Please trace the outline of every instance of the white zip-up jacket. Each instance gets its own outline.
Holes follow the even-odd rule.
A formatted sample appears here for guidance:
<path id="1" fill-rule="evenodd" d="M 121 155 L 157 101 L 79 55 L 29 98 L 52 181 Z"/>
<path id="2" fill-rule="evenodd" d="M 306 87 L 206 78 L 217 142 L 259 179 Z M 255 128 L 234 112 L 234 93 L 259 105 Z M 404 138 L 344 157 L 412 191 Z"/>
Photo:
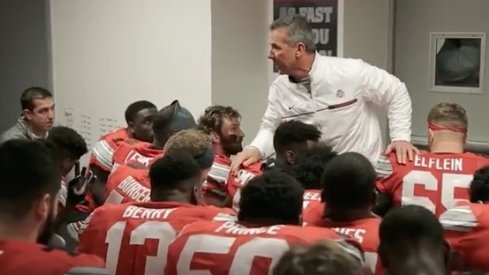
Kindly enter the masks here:
<path id="1" fill-rule="evenodd" d="M 383 70 L 357 59 L 351 59 L 323 56 L 316 54 L 309 76 L 310 80 L 310 88 L 305 84 L 290 82 L 288 75 L 280 75 L 271 86 L 268 97 L 268 105 L 262 120 L 260 130 L 250 146 L 258 149 L 264 158 L 273 154 L 273 135 L 275 130 L 281 122 L 294 119 L 317 126 L 322 132 L 322 141 L 333 147 L 336 152 L 341 153 L 349 151 L 359 152 L 375 163 L 379 157 L 383 148 L 380 125 L 373 105 L 386 107 L 391 141 L 401 140 L 410 141 L 411 133 L 411 101 L 406 87 L 399 79 Z"/>

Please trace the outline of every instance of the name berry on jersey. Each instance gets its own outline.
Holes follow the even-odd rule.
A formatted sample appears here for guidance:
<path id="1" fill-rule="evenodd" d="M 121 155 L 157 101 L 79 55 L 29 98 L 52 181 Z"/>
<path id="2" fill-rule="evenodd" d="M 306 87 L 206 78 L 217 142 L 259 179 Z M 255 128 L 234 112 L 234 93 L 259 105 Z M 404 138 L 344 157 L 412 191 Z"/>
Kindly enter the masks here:
<path id="1" fill-rule="evenodd" d="M 148 219 L 168 219 L 168 217 L 175 209 L 176 208 L 162 209 L 158 209 L 146 208 L 134 206 L 130 206 L 125 209 L 125 210 L 122 216 L 122 218 L 130 218 L 147 220 Z"/>

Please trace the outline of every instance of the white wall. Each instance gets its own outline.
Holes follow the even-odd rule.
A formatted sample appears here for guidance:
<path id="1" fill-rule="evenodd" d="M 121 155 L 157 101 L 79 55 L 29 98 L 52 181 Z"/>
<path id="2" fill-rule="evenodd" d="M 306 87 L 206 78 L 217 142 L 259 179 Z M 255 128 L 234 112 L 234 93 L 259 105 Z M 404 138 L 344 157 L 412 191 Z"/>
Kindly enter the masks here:
<path id="1" fill-rule="evenodd" d="M 469 122 L 468 140 L 473 149 L 487 151 L 489 147 L 489 133 L 487 129 L 487 118 L 489 114 L 487 106 L 489 99 L 489 70 L 485 69 L 485 85 L 484 94 L 472 95 L 466 94 L 444 93 L 429 92 L 428 82 L 429 60 L 429 40 L 430 32 L 482 32 L 489 33 L 489 23 L 487 15 L 489 8 L 489 0 L 473 0 L 457 1 L 435 0 L 428 1 L 422 0 L 398 0 L 396 11 L 396 40 L 395 71 L 407 84 L 411 91 L 411 97 L 413 101 L 413 134 L 417 136 L 419 141 L 426 141 L 426 117 L 431 107 L 440 102 L 453 102 L 461 104 L 467 110 Z M 489 56 L 486 52 L 486 65 L 489 64 Z"/>
<path id="2" fill-rule="evenodd" d="M 212 0 L 212 103 L 233 106 L 242 114 L 242 127 L 246 135 L 244 144 L 249 144 L 258 131 L 262 116 L 265 110 L 269 84 L 268 75 L 271 70 L 270 62 L 267 58 L 268 36 L 268 2 L 261 0 Z"/>
<path id="3" fill-rule="evenodd" d="M 127 105 L 136 100 L 145 99 L 152 101 L 159 107 L 166 105 L 172 100 L 177 98 L 197 116 L 211 103 L 211 11 L 210 0 L 138 0 L 51 0 L 51 24 L 54 88 L 56 95 L 58 121 L 64 124 L 71 125 L 80 130 L 92 144 L 107 128 L 124 125 L 123 112 Z M 74 113 L 74 121 L 69 121 L 65 116 L 66 109 Z M 82 118 L 87 114 L 90 118 Z"/>
<path id="4" fill-rule="evenodd" d="M 393 0 L 344 0 L 343 27 L 343 57 L 359 58 L 371 64 L 391 72 L 392 64 L 393 32 Z M 388 122 L 385 110 L 382 108 L 377 108 L 377 112 L 383 134 L 384 143 L 386 144 L 389 137 Z"/>
<path id="5" fill-rule="evenodd" d="M 392 0 L 343 0 L 344 4 L 343 27 L 344 31 L 343 42 L 343 56 L 346 57 L 360 58 L 371 64 L 390 71 L 391 66 L 392 30 L 393 5 Z"/>

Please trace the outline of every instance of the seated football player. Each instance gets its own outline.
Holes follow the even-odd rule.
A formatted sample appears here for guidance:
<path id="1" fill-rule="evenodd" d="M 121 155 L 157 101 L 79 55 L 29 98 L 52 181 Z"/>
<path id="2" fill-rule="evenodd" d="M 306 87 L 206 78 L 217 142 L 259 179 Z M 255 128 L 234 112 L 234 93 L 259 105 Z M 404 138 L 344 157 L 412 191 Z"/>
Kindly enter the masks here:
<path id="1" fill-rule="evenodd" d="M 11 140 L 0 145 L 0 207 L 0 267 L 2 275 L 35 274 L 107 274 L 104 268 L 104 261 L 98 257 L 82 254 L 69 254 L 63 251 L 57 250 L 44 245 L 52 237 L 55 216 L 57 211 L 57 198 L 60 187 L 60 173 L 58 164 L 53 160 L 51 151 L 40 142 L 27 140 Z"/>
<path id="2" fill-rule="evenodd" d="M 97 255 L 105 259 L 107 263 L 106 267 L 110 274 L 130 274 L 134 275 L 155 274 L 165 274 L 164 272 L 169 245 L 183 227 L 192 222 L 200 220 L 232 220 L 234 216 L 228 215 L 233 211 L 211 206 L 200 206 L 202 182 L 206 179 L 208 171 L 213 162 L 213 154 L 210 141 L 206 157 L 189 155 L 192 148 L 175 153 L 169 153 L 154 162 L 150 169 L 151 189 L 150 194 L 151 202 L 141 202 L 116 205 L 106 204 L 96 209 L 89 217 L 87 227 L 81 230 L 79 251 Z"/>
<path id="3" fill-rule="evenodd" d="M 214 146 L 215 158 L 207 180 L 204 184 L 204 202 L 211 205 L 222 206 L 228 205 L 231 201 L 228 195 L 226 186 L 230 171 L 231 160 L 230 157 L 242 151 L 242 143 L 244 136 L 241 126 L 241 116 L 238 111 L 231 107 L 227 106 L 214 105 L 207 108 L 204 113 L 199 119 L 198 124 L 199 128 L 210 136 Z"/>
<path id="4" fill-rule="evenodd" d="M 134 169 L 129 167 L 121 166 L 109 179 L 107 186 L 108 197 L 105 204 L 117 204 L 129 202 L 149 202 L 150 182 L 149 171 L 144 169 Z M 188 152 L 192 157 L 205 157 L 213 160 L 215 156 L 209 156 L 205 154 L 214 151 L 209 149 L 209 144 L 211 144 L 210 137 L 200 130 L 196 129 L 186 129 L 178 132 L 168 139 L 165 145 L 165 154 L 170 153 Z M 210 167 L 205 167 L 207 174 Z M 111 181 L 119 177 L 119 181 Z"/>
<path id="5" fill-rule="evenodd" d="M 335 241 L 322 241 L 313 245 L 297 245 L 292 248 L 283 255 L 273 270 L 273 275 L 352 275 L 365 275 L 360 262 L 341 248 Z"/>
<path id="6" fill-rule="evenodd" d="M 165 144 L 172 135 L 182 130 L 194 127 L 196 125 L 192 114 L 186 109 L 180 106 L 177 100 L 170 105 L 165 107 L 156 114 L 153 119 L 153 133 L 154 131 L 153 143 L 139 143 L 134 146 L 127 145 L 127 143 L 119 148 L 113 158 L 119 158 L 118 164 L 114 163 L 118 168 L 114 168 L 108 179 L 104 192 L 105 203 L 123 203 L 129 201 L 144 201 L 127 195 L 127 192 L 121 192 L 119 185 L 126 185 L 126 191 L 128 187 L 133 186 L 132 182 L 142 188 L 149 189 L 149 184 L 148 169 L 152 162 L 163 155 Z M 115 194 L 113 191 L 118 188 Z"/>
<path id="7" fill-rule="evenodd" d="M 111 174 L 116 172 L 120 166 L 125 166 L 137 169 L 148 169 L 153 159 L 161 156 L 163 152 L 162 148 L 170 136 L 175 132 L 179 130 L 189 128 L 195 126 L 195 120 L 188 110 L 180 106 L 179 102 L 176 100 L 171 104 L 152 114 L 150 127 L 152 142 L 143 142 L 133 139 L 131 139 L 121 144 L 113 154 L 112 161 Z M 97 179 L 95 183 L 91 185 L 90 191 L 96 206 L 104 203 L 108 193 L 106 189 L 106 184 L 109 179 L 105 177 L 105 181 Z M 125 178 L 120 174 L 117 179 Z M 90 203 L 90 197 L 86 200 Z M 132 171 L 132 169 L 127 169 L 126 171 Z M 89 209 L 93 211 L 93 207 L 88 207 L 92 209 Z"/>
<path id="8" fill-rule="evenodd" d="M 247 167 L 241 166 L 236 173 L 230 173 L 227 186 L 229 196 L 232 197 L 232 205 L 233 209 L 238 210 L 238 204 L 240 196 L 240 189 L 253 177 L 261 174 L 263 170 L 277 169 L 291 173 L 292 167 L 308 148 L 312 148 L 318 145 L 322 133 L 314 126 L 299 121 L 291 120 L 293 121 L 284 122 L 279 125 L 274 133 L 273 144 L 276 155 L 276 159 L 271 159 L 264 164 L 259 162 Z"/>
<path id="9" fill-rule="evenodd" d="M 381 262 L 387 274 L 449 274 L 450 258 L 450 249 L 443 236 L 443 229 L 436 216 L 430 211 L 423 207 L 416 205 L 409 205 L 390 210 L 380 224 L 379 233 L 380 244 L 378 249 L 378 253 Z M 423 272 L 415 273 L 406 273 L 406 267 L 412 267 L 413 265 L 424 268 Z M 425 261 L 428 257 L 432 263 L 428 265 Z M 429 267 L 437 269 L 429 271 Z"/>
<path id="10" fill-rule="evenodd" d="M 153 103 L 143 100 L 141 101 L 137 101 L 129 105 L 125 112 L 125 118 L 127 126 L 105 135 L 94 145 L 90 159 L 89 169 L 94 173 L 97 178 L 95 184 L 105 184 L 113 166 L 113 157 L 114 153 L 121 145 L 129 140 L 136 140 L 146 142 L 150 142 L 152 139 L 152 120 L 157 111 L 156 107 Z M 104 201 L 99 199 L 98 205 Z M 90 198 L 96 200 L 100 198 L 94 197 L 96 198 Z"/>
<path id="11" fill-rule="evenodd" d="M 81 157 L 88 152 L 86 143 L 82 136 L 72 129 L 68 127 L 60 126 L 56 126 L 51 129 L 47 138 L 43 141 L 51 150 L 56 163 L 57 162 L 60 168 L 62 180 L 61 181 L 61 185 L 58 208 L 58 212 L 61 212 L 64 207 L 66 207 L 69 193 L 78 188 L 86 189 L 86 186 L 75 186 L 79 184 L 79 179 L 73 181 L 68 184 L 65 180 L 66 175 L 75 167 Z M 68 203 L 69 205 L 77 203 L 77 200 L 71 199 Z M 69 196 L 72 198 L 75 196 Z"/>
<path id="12" fill-rule="evenodd" d="M 322 188 L 321 179 L 327 164 L 337 155 L 331 148 L 321 144 L 317 146 L 306 150 L 296 160 L 294 165 L 290 167 L 290 171 L 286 171 L 301 183 L 305 190 L 304 194 L 303 213 L 302 212 L 303 225 L 314 225 L 322 221 L 325 207 L 321 197 Z"/>
<path id="13" fill-rule="evenodd" d="M 470 186 L 470 203 L 466 202 L 461 202 L 455 207 L 449 210 L 440 216 L 440 221 L 445 231 L 445 237 L 455 251 L 461 258 L 464 265 L 463 269 L 474 271 L 489 271 L 489 266 L 488 255 L 489 225 L 489 167 L 485 167 L 478 170 L 475 174 Z"/>
<path id="14" fill-rule="evenodd" d="M 428 209 L 438 216 L 447 210 L 455 206 L 457 202 L 461 200 L 468 201 L 468 188 L 474 172 L 478 169 L 489 164 L 489 159 L 469 152 L 464 152 L 464 147 L 467 136 L 467 129 L 468 123 L 465 109 L 461 105 L 450 103 L 441 103 L 434 106 L 430 111 L 427 119 L 428 123 L 428 143 L 430 152 L 422 152 L 414 156 L 413 161 L 403 165 L 397 164 L 395 152 L 387 158 L 381 158 L 377 165 L 377 171 L 381 178 L 377 184 L 377 188 L 380 193 L 379 200 L 379 205 L 373 210 L 382 217 L 389 208 L 404 205 L 414 204 L 422 206 Z"/>
<path id="15" fill-rule="evenodd" d="M 326 205 L 324 209 L 323 221 L 314 225 L 327 227 L 332 229 L 343 235 L 347 235 L 359 242 L 365 252 L 365 262 L 375 274 L 383 274 L 381 263 L 378 260 L 377 250 L 379 243 L 378 231 L 381 219 L 372 213 L 372 208 L 376 201 L 375 185 L 376 173 L 374 168 L 369 160 L 361 154 L 352 152 L 349 152 L 339 155 L 330 161 L 327 165 L 321 182 L 323 186 L 322 196 Z"/>
<path id="16" fill-rule="evenodd" d="M 130 142 L 123 144 L 118 150 L 114 152 L 113 161 L 114 166 L 112 170 L 116 170 L 118 165 L 126 165 L 138 169 L 148 169 L 151 164 L 151 162 L 154 158 L 162 155 L 162 150 L 169 137 L 178 131 L 196 126 L 195 120 L 193 116 L 186 108 L 181 106 L 178 100 L 174 100 L 170 105 L 164 107 L 153 116 L 153 121 L 152 128 L 154 136 L 152 142 L 130 144 Z"/>
<path id="17" fill-rule="evenodd" d="M 114 158 L 119 158 L 121 163 L 117 169 L 113 170 L 109 178 L 108 182 L 97 180 L 90 186 L 90 191 L 85 197 L 84 201 L 76 206 L 73 210 L 66 214 L 62 227 L 67 226 L 68 233 L 62 235 L 71 246 L 77 243 L 77 233 L 85 219 L 100 203 L 104 203 L 107 199 L 109 203 L 121 203 L 129 201 L 147 201 L 147 197 L 149 185 L 148 169 L 141 169 L 151 164 L 155 158 L 160 157 L 163 153 L 163 147 L 166 143 L 169 137 L 176 132 L 195 126 L 195 120 L 189 111 L 179 105 L 178 101 L 175 101 L 158 112 L 152 118 L 152 128 L 154 131 L 153 143 L 139 142 L 135 146 L 127 142 L 121 145 L 114 155 Z M 138 190 L 145 190 L 142 196 L 138 196 L 132 191 L 130 195 L 128 187 L 134 188 L 138 186 Z M 111 192 L 124 182 L 125 188 L 119 189 L 117 193 Z M 130 168 L 128 164 L 133 165 Z"/>
<path id="18" fill-rule="evenodd" d="M 310 244 L 322 240 L 334 240 L 340 242 L 360 260 L 363 255 L 347 243 L 334 231 L 326 228 L 308 227 L 301 227 L 302 201 L 304 190 L 300 183 L 288 174 L 278 171 L 269 171 L 252 179 L 242 190 L 240 204 L 240 210 L 237 221 L 220 222 L 204 221 L 192 223 L 184 228 L 169 248 L 167 266 L 164 274 L 170 275 L 181 274 L 191 274 L 195 272 L 218 275 L 231 274 L 269 274 L 280 258 L 293 244 Z"/>

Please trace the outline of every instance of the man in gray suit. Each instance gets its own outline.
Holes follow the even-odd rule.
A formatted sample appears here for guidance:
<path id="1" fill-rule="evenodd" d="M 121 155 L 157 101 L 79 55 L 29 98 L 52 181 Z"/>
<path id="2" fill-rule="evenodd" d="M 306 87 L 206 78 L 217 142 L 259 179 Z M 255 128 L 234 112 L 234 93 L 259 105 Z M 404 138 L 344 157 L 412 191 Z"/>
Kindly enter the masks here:
<path id="1" fill-rule="evenodd" d="M 32 87 L 27 89 L 22 93 L 21 100 L 22 114 L 17 123 L 0 136 L 0 143 L 13 139 L 42 139 L 48 136 L 48 131 L 52 128 L 54 121 L 54 108 L 55 106 L 52 94 L 46 89 L 39 87 Z"/>

